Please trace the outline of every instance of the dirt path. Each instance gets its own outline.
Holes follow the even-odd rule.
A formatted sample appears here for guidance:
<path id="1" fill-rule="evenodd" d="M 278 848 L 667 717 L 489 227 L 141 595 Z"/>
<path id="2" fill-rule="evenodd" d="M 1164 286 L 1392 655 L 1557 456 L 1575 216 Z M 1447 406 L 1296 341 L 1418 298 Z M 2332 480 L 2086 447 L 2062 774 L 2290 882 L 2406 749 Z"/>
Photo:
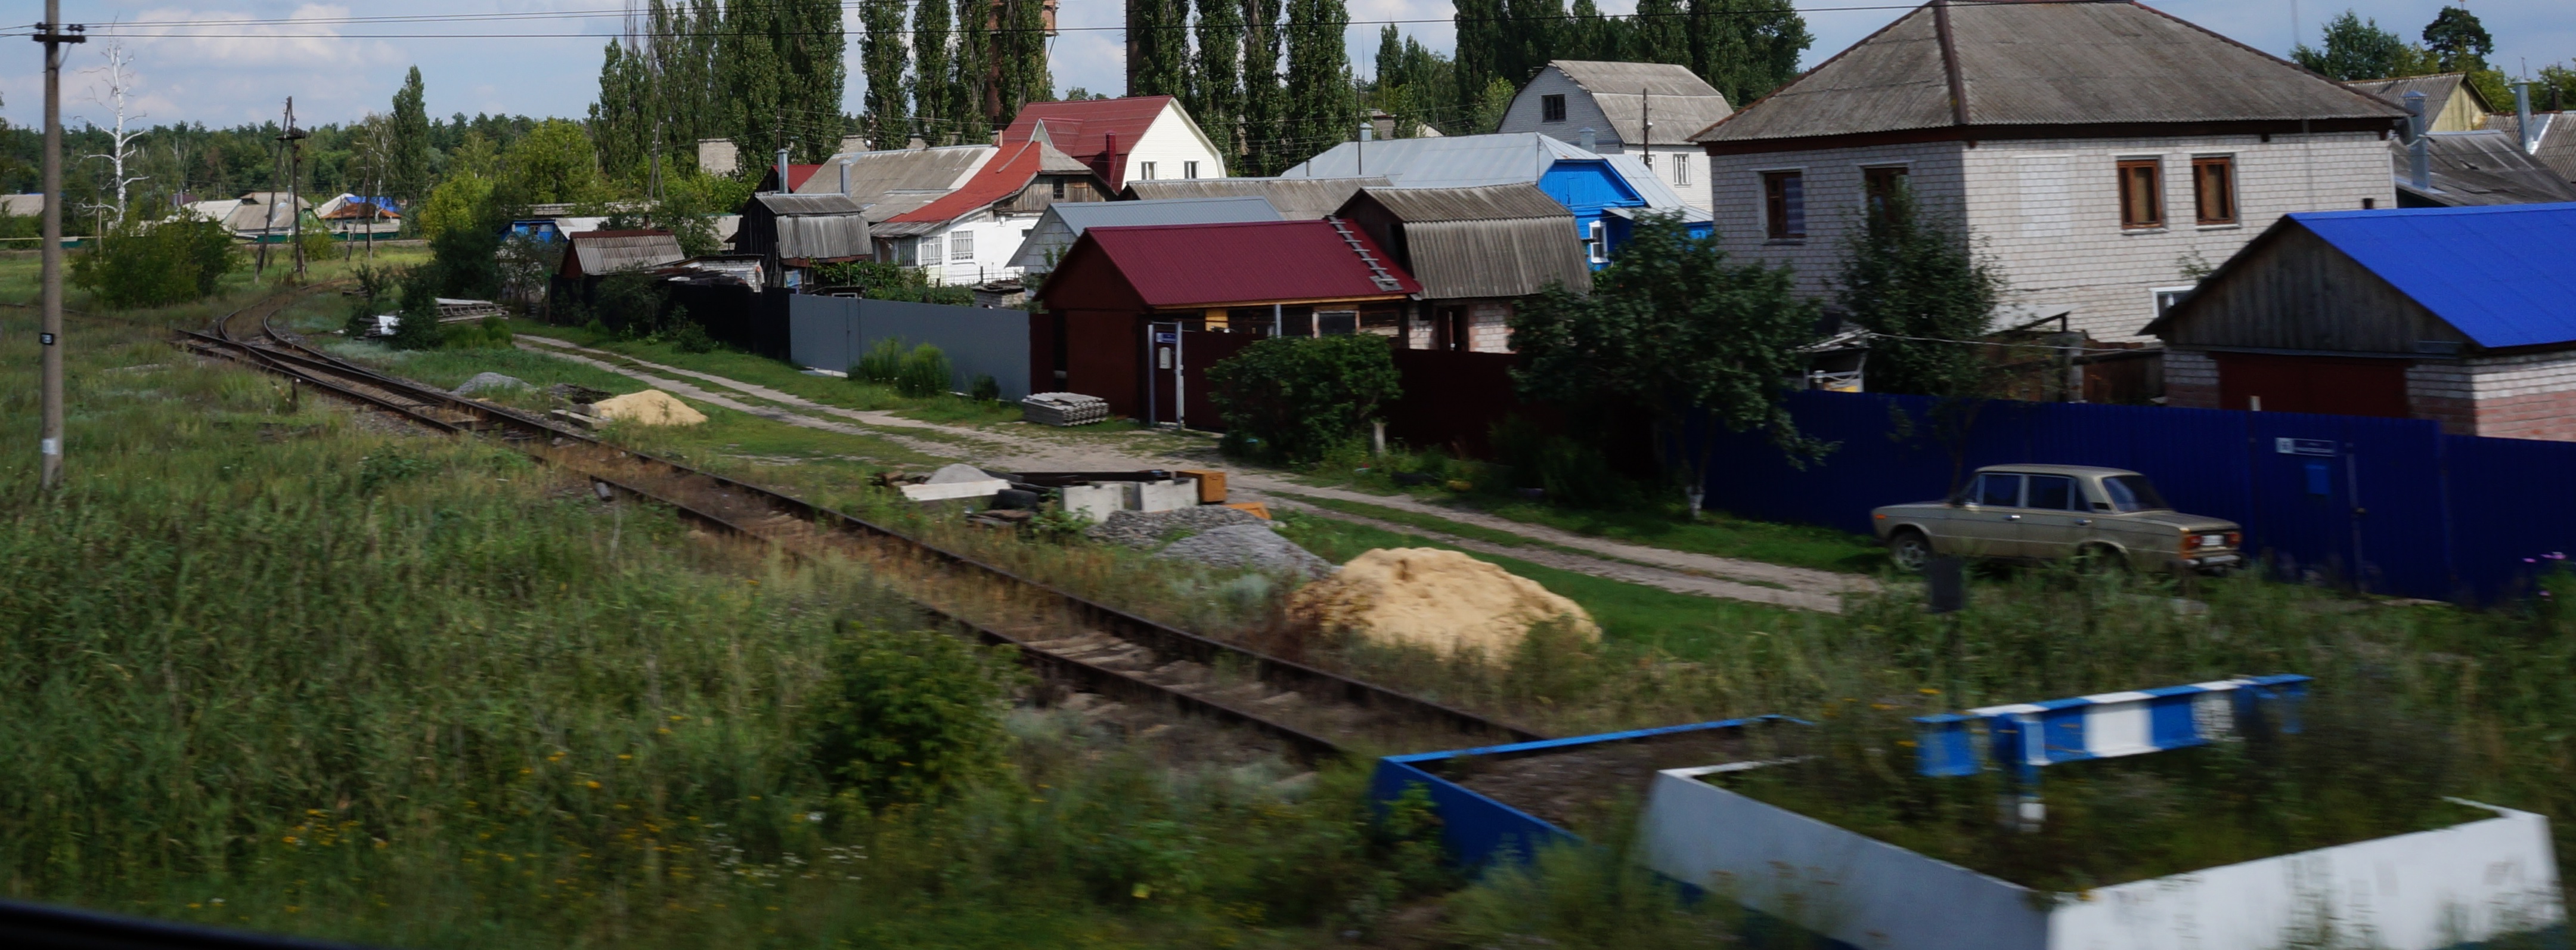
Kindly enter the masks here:
<path id="1" fill-rule="evenodd" d="M 1457 547 L 1677 592 L 1837 612 L 1841 593 L 1876 590 L 1876 583 L 1865 577 L 1624 543 L 1413 499 L 1304 485 L 1273 474 L 1235 469 L 1228 487 L 1241 494 L 1274 499 L 1323 516 L 1437 539 Z M 1128 446 L 1094 435 L 1050 437 L 1037 426 L 1024 433 L 939 424 L 901 417 L 888 410 L 856 410 L 824 404 L 779 390 L 544 337 L 519 334 L 518 345 L 638 380 L 677 395 L 794 426 L 887 439 L 922 453 L 1000 470 L 1106 471 L 1217 465 L 1213 445 L 1173 452 L 1168 438 L 1140 431 Z M 1297 496 L 1357 502 L 1422 514 L 1596 555 L 1494 544 L 1297 503 Z"/>

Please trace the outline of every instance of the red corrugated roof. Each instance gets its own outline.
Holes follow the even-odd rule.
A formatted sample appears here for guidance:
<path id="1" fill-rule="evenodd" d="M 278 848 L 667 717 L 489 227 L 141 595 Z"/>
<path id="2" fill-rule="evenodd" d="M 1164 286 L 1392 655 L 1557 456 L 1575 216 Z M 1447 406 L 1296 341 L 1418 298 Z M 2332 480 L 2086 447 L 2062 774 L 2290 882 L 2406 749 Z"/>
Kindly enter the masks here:
<path id="1" fill-rule="evenodd" d="M 1028 142 L 1038 122 L 1045 121 L 1049 138 L 1056 149 L 1088 163 L 1114 186 L 1124 180 L 1125 163 L 1136 142 L 1174 98 L 1166 95 L 1100 100 L 1081 100 L 1025 104 L 1004 134 L 1004 142 Z M 1118 146 L 1113 153 L 1107 142 L 1114 132 Z"/>
<path id="2" fill-rule="evenodd" d="M 1093 227 L 1086 230 L 1055 273 L 1070 271 L 1077 255 L 1099 254 L 1121 274 L 1148 306 L 1158 308 L 1383 297 L 1420 292 L 1420 285 L 1354 225 L 1350 234 L 1399 285 L 1393 290 L 1382 288 L 1373 280 L 1375 272 L 1327 219 L 1216 224 Z M 1080 303 L 1066 300 L 1061 306 L 1078 309 Z"/>
<path id="3" fill-rule="evenodd" d="M 944 222 L 984 208 L 1018 194 L 1035 178 L 1041 168 L 1042 150 L 1036 143 L 1022 142 L 1000 146 L 1002 152 L 973 175 L 958 189 L 917 209 L 889 218 L 888 222 Z"/>

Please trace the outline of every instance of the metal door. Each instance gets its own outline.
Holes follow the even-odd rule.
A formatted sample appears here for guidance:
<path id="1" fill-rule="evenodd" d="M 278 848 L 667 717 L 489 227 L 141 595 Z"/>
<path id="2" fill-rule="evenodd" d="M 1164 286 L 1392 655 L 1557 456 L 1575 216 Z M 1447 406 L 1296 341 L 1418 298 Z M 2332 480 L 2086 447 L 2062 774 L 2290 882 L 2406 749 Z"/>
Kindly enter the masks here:
<path id="1" fill-rule="evenodd" d="M 1147 368 L 1149 383 L 1147 421 L 1149 425 L 1184 423 L 1185 391 L 1181 325 L 1176 322 L 1148 323 Z"/>
<path id="2" fill-rule="evenodd" d="M 2024 557 L 2063 558 L 2072 556 L 2082 544 L 2093 537 L 2094 516 L 2076 478 L 2058 475 L 2030 475 L 2027 480 L 2024 505 L 2016 537 Z"/>
<path id="3" fill-rule="evenodd" d="M 1977 557 L 2022 557 L 2018 526 L 2025 513 L 2020 509 L 2023 475 L 1991 472 L 1980 475 L 1970 485 L 1965 503 L 1956 507 L 1946 524 L 1948 537 L 1945 552 Z"/>

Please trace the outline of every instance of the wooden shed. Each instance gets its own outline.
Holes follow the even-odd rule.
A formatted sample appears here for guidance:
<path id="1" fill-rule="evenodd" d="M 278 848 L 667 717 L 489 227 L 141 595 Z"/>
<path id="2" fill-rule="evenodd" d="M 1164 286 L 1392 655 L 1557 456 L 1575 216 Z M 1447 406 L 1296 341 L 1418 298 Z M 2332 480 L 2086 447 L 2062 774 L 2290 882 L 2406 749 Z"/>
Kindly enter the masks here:
<path id="1" fill-rule="evenodd" d="M 1581 294 L 1591 290 L 1591 274 L 1584 245 L 1573 231 L 1574 214 L 1533 184 L 1515 183 L 1457 188 L 1366 188 L 1351 197 L 1337 213 L 1363 230 L 1423 285 L 1420 302 L 1402 326 L 1363 328 L 1402 336 L 1407 348 L 1509 353 L 1508 321 L 1520 301 L 1555 284 Z"/>
<path id="2" fill-rule="evenodd" d="M 733 242 L 736 252 L 761 255 L 770 266 L 766 268 L 773 286 L 798 287 L 806 270 L 816 265 L 866 259 L 872 254 L 868 228 L 861 206 L 845 195 L 832 193 L 814 194 L 758 193 L 742 207 L 741 221 Z"/>

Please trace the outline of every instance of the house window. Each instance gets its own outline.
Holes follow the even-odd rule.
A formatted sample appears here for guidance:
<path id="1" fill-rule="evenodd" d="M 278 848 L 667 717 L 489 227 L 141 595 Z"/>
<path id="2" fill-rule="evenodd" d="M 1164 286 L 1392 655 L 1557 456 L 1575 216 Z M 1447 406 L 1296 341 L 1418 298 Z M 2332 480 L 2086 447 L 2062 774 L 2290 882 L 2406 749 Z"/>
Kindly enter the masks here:
<path id="1" fill-rule="evenodd" d="M 2197 224 L 2205 226 L 2238 224 L 2239 218 L 2233 179 L 2232 156 L 2205 156 L 2193 158 L 2194 182 Z"/>
<path id="2" fill-rule="evenodd" d="M 1675 155 L 1673 165 L 1673 184 L 1680 186 L 1686 186 L 1690 184 L 1690 161 L 1687 155 Z"/>
<path id="3" fill-rule="evenodd" d="M 1550 94 L 1541 96 L 1542 122 L 1566 122 L 1566 97 L 1561 94 Z"/>
<path id="4" fill-rule="evenodd" d="M 1194 160 L 1184 162 L 1184 179 L 1195 179 L 1199 178 L 1199 162 Z"/>
<path id="5" fill-rule="evenodd" d="M 2160 162 L 2154 158 L 2118 161 L 2119 192 L 2122 228 L 2127 229 L 2153 229 L 2165 227 L 2161 189 Z"/>
<path id="6" fill-rule="evenodd" d="M 925 266 L 938 263 L 942 258 L 942 240 L 937 237 L 924 237 L 919 240 L 917 262 Z"/>
<path id="7" fill-rule="evenodd" d="M 1806 238 L 1803 189 L 1803 173 L 1798 171 L 1767 172 L 1762 174 L 1767 238 L 1774 240 L 1800 240 Z"/>
<path id="8" fill-rule="evenodd" d="M 2161 321 L 2172 309 L 2189 297 L 2196 287 L 2192 286 L 2152 288 L 2154 318 Z"/>
<path id="9" fill-rule="evenodd" d="M 1358 328 L 1358 313 L 1354 311 L 1317 311 L 1314 315 L 1317 336 L 1355 335 Z"/>
<path id="10" fill-rule="evenodd" d="M 1066 181 L 1062 178 L 1054 178 L 1051 184 L 1052 198 L 1058 200 L 1065 199 L 1067 192 Z"/>
<path id="11" fill-rule="evenodd" d="M 1592 263 L 1599 264 L 1607 262 L 1606 240 L 1606 224 L 1597 220 L 1588 225 L 1585 245 L 1587 258 Z"/>
<path id="12" fill-rule="evenodd" d="M 1864 196 L 1870 214 L 1874 216 L 1888 214 L 1894 207 L 1899 193 L 1907 189 L 1909 180 L 1909 169 L 1904 166 L 1863 167 Z"/>
<path id="13" fill-rule="evenodd" d="M 975 260 L 975 236 L 972 231 L 954 233 L 949 239 L 950 251 L 949 257 L 950 261 L 967 262 Z"/>
<path id="14" fill-rule="evenodd" d="M 1140 177 L 1144 180 L 1155 180 L 1157 163 L 1152 161 L 1140 162 Z"/>

